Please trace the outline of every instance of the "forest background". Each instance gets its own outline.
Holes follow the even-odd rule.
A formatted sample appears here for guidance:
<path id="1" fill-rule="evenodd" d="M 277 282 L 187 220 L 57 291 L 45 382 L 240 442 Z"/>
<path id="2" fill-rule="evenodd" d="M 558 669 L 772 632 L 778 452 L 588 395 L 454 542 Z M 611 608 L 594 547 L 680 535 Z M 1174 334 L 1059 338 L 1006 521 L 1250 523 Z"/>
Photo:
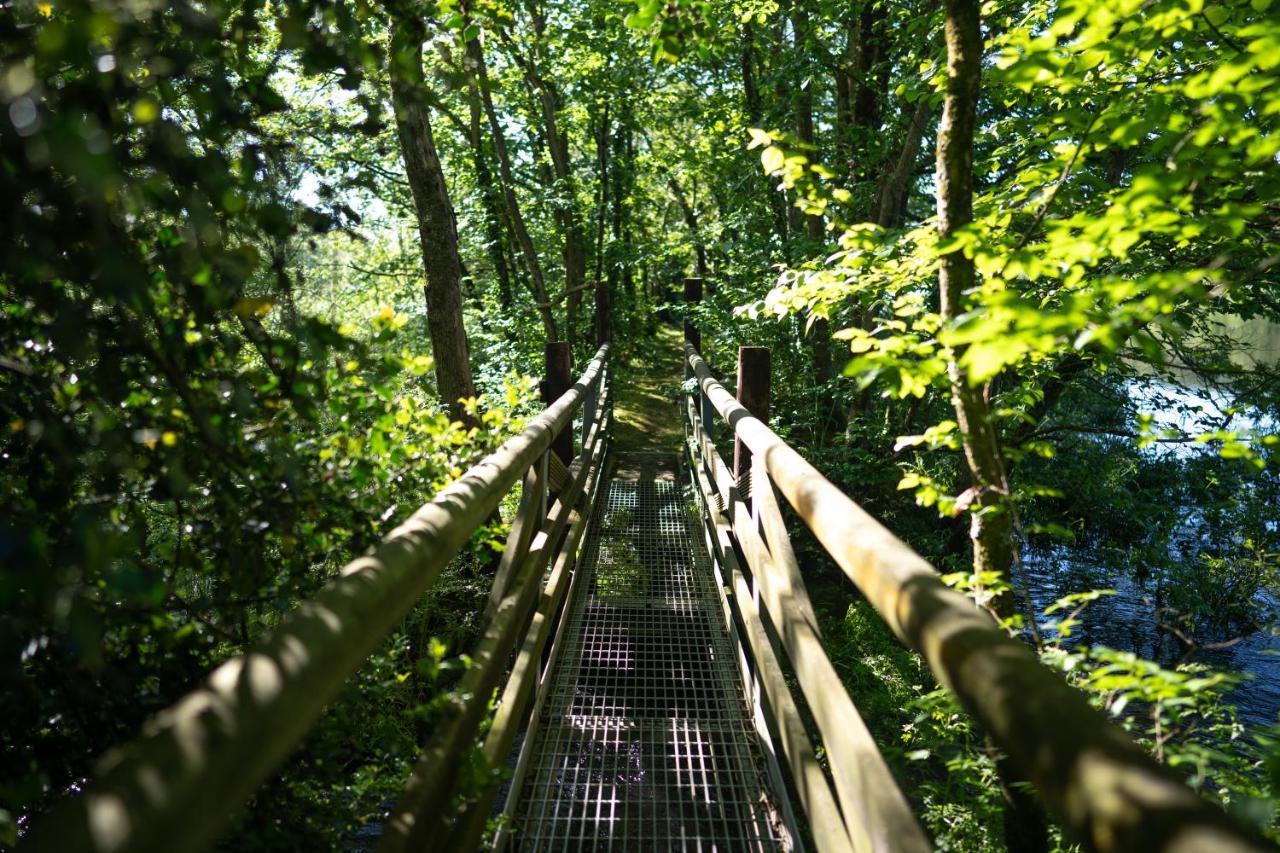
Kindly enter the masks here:
<path id="1" fill-rule="evenodd" d="M 215 662 L 240 649 L 535 412 L 543 342 L 569 339 L 580 365 L 589 353 L 595 283 L 611 291 L 620 358 L 640 370 L 662 358 L 660 327 L 688 315 L 702 328 L 708 361 L 725 369 L 742 342 L 773 348 L 774 427 L 833 480 L 1029 642 L 1192 783 L 1262 830 L 1276 831 L 1278 674 L 1276 670 L 1278 317 L 1280 19 L 1269 0 L 1039 0 L 985 3 L 963 75 L 977 117 L 967 132 L 945 118 L 947 6 L 886 0 L 466 2 L 6 2 L 0 3 L 0 311 L 0 843 L 9 844 L 59 796 L 80 787 L 97 757 L 187 690 Z M 502 525 L 495 519 L 356 679 L 297 756 L 246 810 L 224 843 L 233 850 L 349 847 L 376 825 L 467 658 Z M 799 542 L 833 656 L 940 849 L 1001 849 L 1003 804 L 982 736 L 830 568 L 815 544 Z M 945 155 L 973 165 L 971 212 L 948 207 Z M 684 275 L 704 277 L 708 297 L 694 310 L 678 304 Z"/>

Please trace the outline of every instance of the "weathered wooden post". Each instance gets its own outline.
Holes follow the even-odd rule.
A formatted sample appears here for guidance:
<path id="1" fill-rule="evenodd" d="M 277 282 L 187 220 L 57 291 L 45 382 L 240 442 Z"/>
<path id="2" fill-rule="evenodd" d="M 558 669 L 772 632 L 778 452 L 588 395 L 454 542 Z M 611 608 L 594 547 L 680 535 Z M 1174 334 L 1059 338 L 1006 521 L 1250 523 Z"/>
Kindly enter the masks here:
<path id="1" fill-rule="evenodd" d="M 571 368 L 571 354 L 570 343 L 563 341 L 546 343 L 545 352 L 545 376 L 542 386 L 543 402 L 549 406 L 572 387 Z M 567 468 L 573 457 L 573 431 L 571 425 L 561 430 L 553 440 L 550 448 Z"/>
<path id="2" fill-rule="evenodd" d="M 771 397 L 771 350 L 766 347 L 743 346 L 739 348 L 737 366 L 737 400 L 754 416 L 764 422 L 768 423 Z M 735 440 L 734 457 L 734 473 L 739 482 L 750 469 L 751 452 L 739 437 Z"/>
<path id="3" fill-rule="evenodd" d="M 595 293 L 595 338 L 597 347 L 604 344 L 610 339 L 611 329 L 611 294 L 607 284 L 602 282 L 596 284 Z"/>
<path id="4" fill-rule="evenodd" d="M 694 322 L 689 312 L 693 306 L 701 302 L 703 291 L 703 279 L 696 277 L 686 277 L 684 281 L 684 302 L 687 308 L 684 320 L 684 339 L 689 342 L 701 353 L 701 335 Z M 691 375 L 688 368 L 686 366 L 686 375 Z"/>
<path id="5" fill-rule="evenodd" d="M 607 284 L 602 282 L 595 286 L 595 309 L 594 320 L 595 338 L 597 347 L 607 342 L 611 335 L 611 295 Z M 588 390 L 583 403 L 581 434 L 581 445 L 584 449 L 597 413 L 599 394 L 603 388 L 604 380 L 599 385 Z"/>
<path id="6" fill-rule="evenodd" d="M 684 323 L 684 338 L 702 355 L 702 342 L 701 333 L 692 317 L 692 307 L 700 303 L 703 297 L 703 279 L 699 277 L 685 277 L 684 282 L 684 300 L 686 308 Z M 699 391 L 698 394 L 700 419 L 703 431 L 709 441 L 713 438 L 715 412 L 708 397 Z M 692 376 L 692 368 L 686 363 L 686 380 Z"/>

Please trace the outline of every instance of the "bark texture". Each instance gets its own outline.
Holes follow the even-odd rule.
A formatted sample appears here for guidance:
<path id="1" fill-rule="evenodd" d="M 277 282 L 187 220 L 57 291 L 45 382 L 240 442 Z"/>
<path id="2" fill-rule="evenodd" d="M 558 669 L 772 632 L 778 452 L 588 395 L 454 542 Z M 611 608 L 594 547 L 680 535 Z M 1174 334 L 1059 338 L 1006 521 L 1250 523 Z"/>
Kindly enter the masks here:
<path id="1" fill-rule="evenodd" d="M 421 53 L 425 35 L 421 19 L 405 18 L 393 22 L 390 76 L 398 139 L 416 210 L 426 280 L 425 291 L 426 311 L 438 390 L 452 417 L 472 426 L 474 420 L 459 401 L 476 396 L 464 323 L 461 289 L 462 265 L 458 249 L 456 225 L 445 178 L 435 145 L 427 103 Z"/>
<path id="2" fill-rule="evenodd" d="M 947 0 L 945 32 L 948 59 L 946 92 L 937 145 L 938 229 L 944 241 L 968 225 L 973 219 L 973 147 L 981 66 L 982 43 L 979 19 L 979 0 Z M 960 362 L 964 350 L 954 351 L 948 365 L 953 405 L 974 490 L 971 532 L 974 572 L 998 572 L 1007 579 L 1012 566 L 1013 546 L 1011 515 L 1007 507 L 1008 489 L 1000 447 L 991 418 L 990 408 L 980 389 L 972 386 Z M 963 295 L 975 285 L 974 261 L 958 250 L 941 255 L 939 271 L 940 305 L 943 322 L 953 322 L 963 310 Z"/>

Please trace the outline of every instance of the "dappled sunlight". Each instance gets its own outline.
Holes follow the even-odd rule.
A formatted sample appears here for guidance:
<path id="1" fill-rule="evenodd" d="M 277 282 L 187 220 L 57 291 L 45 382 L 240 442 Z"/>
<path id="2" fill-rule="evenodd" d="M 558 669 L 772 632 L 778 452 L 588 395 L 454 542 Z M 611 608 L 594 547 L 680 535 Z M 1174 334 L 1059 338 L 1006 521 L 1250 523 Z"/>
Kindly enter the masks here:
<path id="1" fill-rule="evenodd" d="M 616 425 L 614 436 L 621 448 L 673 448 L 679 443 L 681 432 L 678 407 L 673 395 L 684 375 L 678 352 L 679 334 L 673 327 L 661 324 L 655 337 L 643 337 L 633 342 L 629 362 L 620 369 L 621 385 L 615 406 Z"/>
<path id="2" fill-rule="evenodd" d="M 11 0 L 0 3 L 0 740 L 0 850 L 105 853 L 332 850 L 348 853 L 700 849 L 816 853 L 1256 851 L 1280 839 L 1280 310 L 1280 0 L 947 0 L 941 3 L 675 0 L 368 3 L 361 0 Z"/>

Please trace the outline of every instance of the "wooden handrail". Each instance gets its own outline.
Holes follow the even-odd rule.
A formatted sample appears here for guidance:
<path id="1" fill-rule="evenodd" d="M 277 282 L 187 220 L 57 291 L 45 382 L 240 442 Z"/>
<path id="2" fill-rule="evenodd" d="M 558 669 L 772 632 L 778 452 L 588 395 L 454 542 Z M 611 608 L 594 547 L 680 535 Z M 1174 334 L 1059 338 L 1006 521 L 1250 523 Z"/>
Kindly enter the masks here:
<path id="1" fill-rule="evenodd" d="M 1221 809 L 1196 794 L 1150 756 L 1057 674 L 1041 664 L 1026 645 L 1010 637 L 967 597 L 943 584 L 932 566 L 852 501 L 722 387 L 695 348 L 685 343 L 686 358 L 702 392 L 766 470 L 774 484 L 844 572 L 904 643 L 921 654 L 938 680 L 953 693 L 1021 773 L 1034 784 L 1049 811 L 1088 849 L 1103 851 L 1238 851 L 1271 849 L 1236 825 Z"/>
<path id="2" fill-rule="evenodd" d="M 451 795 L 457 782 L 462 758 L 473 743 L 489 706 L 490 698 L 505 672 L 510 657 L 521 637 L 527 637 L 526 628 L 536 599 L 542 591 L 546 567 L 558 548 L 571 518 L 576 524 L 571 538 L 575 549 L 590 511 L 576 502 L 586 489 L 589 477 L 602 461 L 606 443 L 602 425 L 597 423 L 581 453 L 570 466 L 570 480 L 543 524 L 532 523 L 541 528 L 520 554 L 509 585 L 499 594 L 499 603 L 472 653 L 469 668 L 455 690 L 459 697 L 440 719 L 397 801 L 378 845 L 378 853 L 402 853 L 406 851 L 446 850 L 455 816 Z M 512 732 L 522 721 L 523 703 L 518 695 L 513 705 L 498 708 L 498 721 Z M 516 539 L 516 528 L 513 524 L 512 539 Z"/>
<path id="3" fill-rule="evenodd" d="M 728 543 L 722 545 L 720 533 L 709 543 L 735 594 L 728 602 L 741 619 L 743 635 L 752 653 L 747 675 L 768 695 L 769 714 L 820 853 L 928 853 L 932 848 L 856 707 L 823 649 L 816 618 L 779 510 L 761 461 L 753 456 L 750 480 L 735 481 L 705 430 L 701 414 L 711 404 L 689 402 L 686 413 L 691 426 L 694 476 L 707 505 L 707 519 L 725 525 Z M 788 662 L 821 739 L 833 787 L 817 767 L 801 714 L 780 669 L 779 658 Z M 777 636 L 778 655 L 768 637 Z M 751 574 L 744 574 L 739 554 Z"/>
<path id="4" fill-rule="evenodd" d="M 148 722 L 138 740 L 105 755 L 97 777 L 83 793 L 61 804 L 35 826 L 21 848 L 34 851 L 191 851 L 206 849 L 233 814 L 305 736 L 315 720 L 382 639 L 393 629 L 523 474 L 548 450 L 554 437 L 569 427 L 585 396 L 601 381 L 610 348 L 605 344 L 577 382 L 525 428 L 414 513 L 370 553 L 348 564 L 316 597 L 300 605 L 252 649 L 219 665 L 201 686 Z"/>
<path id="5" fill-rule="evenodd" d="M 546 675 L 542 665 L 544 651 L 566 600 L 571 582 L 576 573 L 572 571 L 577 549 L 584 537 L 605 465 L 606 435 L 612 416 L 610 412 L 601 411 L 591 428 L 580 459 L 585 480 L 582 495 L 567 513 L 569 528 L 541 594 L 541 598 L 500 699 L 484 743 L 484 756 L 491 766 L 501 766 L 509 755 L 541 677 Z M 475 849 L 491 816 L 499 785 L 498 779 L 490 779 L 459 816 L 452 833 L 431 838 L 425 849 L 449 852 Z M 527 729 L 532 732 L 537 726 L 531 721 Z"/>
<path id="6" fill-rule="evenodd" d="M 854 850 L 845 822 L 804 725 L 804 720 L 787 684 L 785 675 L 766 632 L 753 590 L 742 569 L 734 545 L 734 535 L 728 512 L 722 512 L 714 499 L 718 477 L 710 475 L 696 457 L 691 467 L 705 522 L 704 530 L 708 551 L 723 570 L 725 583 L 734 595 L 733 604 L 743 625 L 743 639 L 750 650 L 754 666 L 745 678 L 753 701 L 761 690 L 774 712 L 774 731 L 798 798 L 805 811 L 816 848 L 821 853 L 847 853 Z M 698 416 L 692 400 L 688 407 L 690 423 L 695 425 L 693 450 L 717 468 L 723 468 L 723 462 L 713 448 L 699 449 L 706 437 L 697 425 Z M 746 657 L 739 660 L 746 666 Z"/>

